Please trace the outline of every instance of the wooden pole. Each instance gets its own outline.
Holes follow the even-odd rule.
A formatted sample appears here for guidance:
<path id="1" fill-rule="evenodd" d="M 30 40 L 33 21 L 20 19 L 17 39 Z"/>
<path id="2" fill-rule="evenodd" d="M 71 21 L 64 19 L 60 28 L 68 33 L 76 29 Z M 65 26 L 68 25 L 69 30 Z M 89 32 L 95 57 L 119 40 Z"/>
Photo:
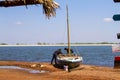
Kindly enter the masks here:
<path id="1" fill-rule="evenodd" d="M 44 14 L 49 18 L 49 17 L 57 15 L 56 14 L 56 9 L 59 8 L 59 4 L 52 0 L 6 0 L 4 1 L 0 1 L 0 7 L 9 7 L 22 6 L 26 6 L 27 9 L 27 5 L 32 5 L 41 4 L 42 5 Z"/>
<path id="2" fill-rule="evenodd" d="M 0 7 L 12 7 L 17 6 L 30 5 L 39 4 L 43 4 L 43 1 L 41 0 L 15 0 L 17 1 L 11 0 L 13 1 L 0 1 Z"/>
<path id="3" fill-rule="evenodd" d="M 70 47 L 70 29 L 69 20 L 68 9 L 68 5 L 66 5 L 67 15 L 67 28 L 68 40 L 68 54 L 70 55 L 71 54 Z"/>

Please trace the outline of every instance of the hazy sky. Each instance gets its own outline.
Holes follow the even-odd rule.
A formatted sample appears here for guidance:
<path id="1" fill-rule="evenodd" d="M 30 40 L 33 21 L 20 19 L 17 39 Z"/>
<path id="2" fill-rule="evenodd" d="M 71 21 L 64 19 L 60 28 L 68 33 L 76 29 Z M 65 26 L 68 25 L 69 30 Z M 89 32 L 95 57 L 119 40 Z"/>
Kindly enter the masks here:
<path id="1" fill-rule="evenodd" d="M 54 43 L 65 42 L 66 40 L 66 4 L 68 4 L 69 8 L 69 15 L 71 31 L 71 42 L 120 42 L 120 40 L 117 39 L 117 35 L 116 34 L 120 32 L 120 22 L 118 21 L 113 21 L 112 18 L 114 14 L 119 14 L 120 12 L 120 3 L 114 3 L 113 0 L 54 0 L 60 4 L 60 9 L 57 9 L 57 13 L 56 17 L 53 17 L 48 20 L 43 13 L 42 7 L 41 5 L 35 6 L 28 6 L 28 8 L 27 10 L 25 6 L 15 7 L 11 7 L 7 8 L 1 7 L 0 10 L 0 43 L 4 43 L 3 42 L 10 44 L 20 43 L 24 43 L 31 44 L 41 42 Z"/>

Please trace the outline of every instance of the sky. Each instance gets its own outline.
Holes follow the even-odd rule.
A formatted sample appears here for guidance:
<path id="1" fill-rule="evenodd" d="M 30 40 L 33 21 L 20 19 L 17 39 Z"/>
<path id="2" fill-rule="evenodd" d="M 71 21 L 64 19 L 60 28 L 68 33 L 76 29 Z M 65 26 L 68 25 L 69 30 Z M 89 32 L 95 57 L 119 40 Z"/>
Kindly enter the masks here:
<path id="1" fill-rule="evenodd" d="M 25 6 L 14 7 L 4 8 L 5 7 L 0 7 L 0 43 L 16 44 L 17 43 L 34 44 L 39 42 L 42 43 L 62 43 L 67 41 L 66 30 L 66 4 L 68 5 L 69 9 L 70 33 L 71 31 L 70 35 L 71 43 L 86 43 L 91 42 L 89 43 L 106 42 L 120 42 L 119 38 L 118 40 L 117 37 L 117 33 L 119 33 L 120 31 L 120 22 L 118 21 L 113 21 L 112 17 L 116 14 L 120 14 L 120 3 L 114 3 L 114 1 L 112 0 L 55 0 L 60 6 L 60 8 L 56 10 L 56 16 L 49 19 L 47 19 L 43 13 L 42 7 L 41 5 L 35 6 L 36 5 L 30 6 L 29 5 L 27 10 Z"/>

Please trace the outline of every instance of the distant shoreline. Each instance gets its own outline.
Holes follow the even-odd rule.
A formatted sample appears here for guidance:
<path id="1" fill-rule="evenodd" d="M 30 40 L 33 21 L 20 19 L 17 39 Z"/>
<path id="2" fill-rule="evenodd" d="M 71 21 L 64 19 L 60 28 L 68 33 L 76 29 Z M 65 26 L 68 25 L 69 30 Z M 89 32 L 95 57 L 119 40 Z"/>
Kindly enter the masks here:
<path id="1" fill-rule="evenodd" d="M 49 44 L 47 45 L 0 45 L 0 47 L 9 46 L 66 46 L 68 45 L 56 44 Z M 111 46 L 115 44 L 113 44 L 71 44 L 71 46 Z"/>

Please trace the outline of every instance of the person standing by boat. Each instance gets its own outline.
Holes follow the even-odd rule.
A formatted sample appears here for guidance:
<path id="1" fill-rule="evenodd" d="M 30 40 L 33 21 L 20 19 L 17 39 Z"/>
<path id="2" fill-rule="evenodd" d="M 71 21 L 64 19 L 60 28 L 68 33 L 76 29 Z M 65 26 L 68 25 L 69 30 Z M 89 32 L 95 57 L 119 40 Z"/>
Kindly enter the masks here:
<path id="1" fill-rule="evenodd" d="M 68 48 L 64 48 L 65 51 L 66 49 L 67 53 L 69 53 L 69 52 Z M 71 48 L 70 51 L 70 53 L 73 53 L 74 52 Z"/>
<path id="2" fill-rule="evenodd" d="M 53 54 L 52 61 L 51 59 L 51 63 L 52 65 L 54 60 L 55 64 L 57 64 L 56 60 L 57 56 L 57 55 L 62 54 L 61 49 L 56 50 Z"/>

